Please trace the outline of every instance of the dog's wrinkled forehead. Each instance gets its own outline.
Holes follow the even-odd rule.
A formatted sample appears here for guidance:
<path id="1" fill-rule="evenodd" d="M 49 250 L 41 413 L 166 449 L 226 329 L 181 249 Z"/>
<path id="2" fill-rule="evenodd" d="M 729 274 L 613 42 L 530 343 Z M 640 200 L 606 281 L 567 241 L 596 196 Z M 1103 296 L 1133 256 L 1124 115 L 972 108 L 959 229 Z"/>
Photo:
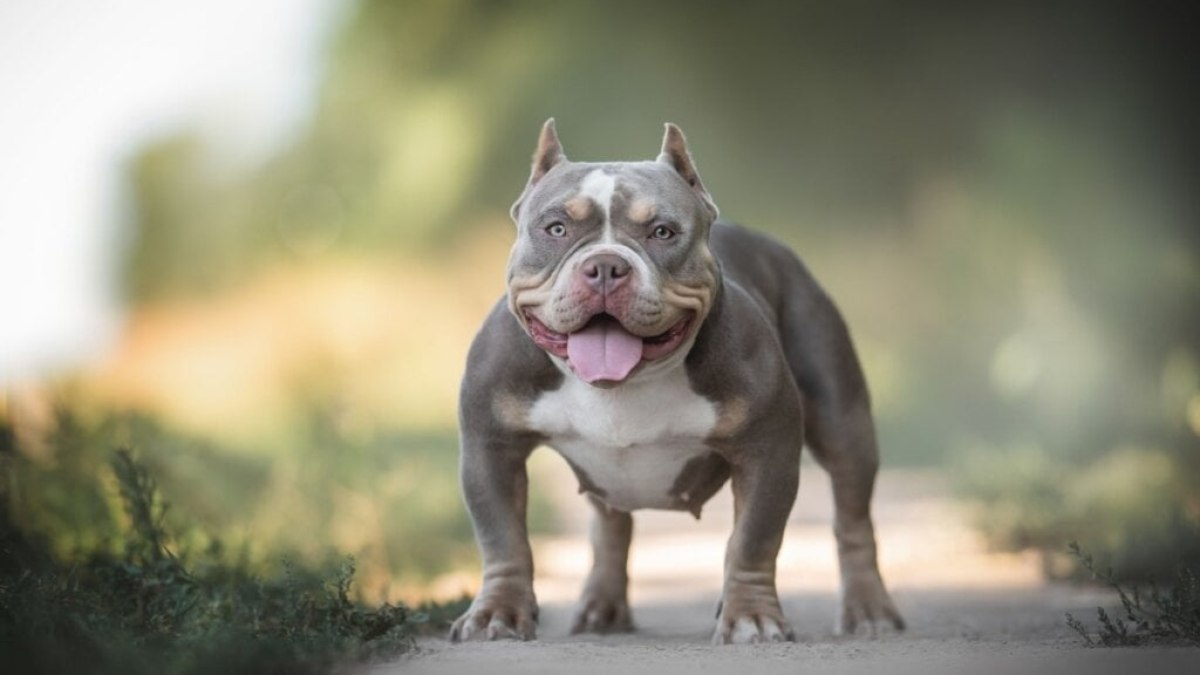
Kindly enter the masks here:
<path id="1" fill-rule="evenodd" d="M 534 156 L 529 182 L 511 210 L 519 231 L 508 260 L 509 307 L 522 322 L 527 311 L 549 328 L 565 335 L 578 330 L 601 309 L 616 317 L 624 327 L 643 337 L 662 334 L 688 315 L 702 322 L 719 282 L 717 264 L 708 247 L 709 231 L 718 213 L 696 171 L 679 128 L 668 124 L 661 152 L 654 161 L 596 163 L 567 161 L 551 120 L 544 125 Z M 598 259 L 621 260 L 628 270 L 619 283 L 599 282 Z"/>
<path id="2" fill-rule="evenodd" d="M 525 196 L 518 212 L 518 224 L 525 226 L 536 224 L 542 216 L 556 217 L 562 213 L 577 221 L 596 219 L 601 221 L 628 220 L 645 223 L 657 219 L 687 224 L 702 222 L 707 219 L 704 204 L 673 168 L 656 161 L 638 162 L 590 163 L 563 162 L 552 169 Z"/>
<path id="3" fill-rule="evenodd" d="M 707 259 L 707 241 L 710 227 L 718 212 L 697 173 L 681 131 L 668 123 L 661 151 L 654 161 L 614 162 L 573 162 L 565 158 L 552 119 L 543 126 L 533 158 L 530 178 L 511 210 L 518 227 L 518 236 L 510 255 L 509 279 L 535 276 L 579 259 L 599 246 L 617 247 L 615 251 L 630 259 L 638 257 L 647 265 L 676 277 L 686 277 Z"/>
<path id="4" fill-rule="evenodd" d="M 636 220 L 658 217 L 683 224 L 688 223 L 702 225 L 705 229 L 718 215 L 717 209 L 700 179 L 681 130 L 673 124 L 667 124 L 660 152 L 655 161 L 596 163 L 578 163 L 567 160 L 557 136 L 554 120 L 550 118 L 543 126 L 534 155 L 530 177 L 521 195 L 513 205 L 511 213 L 518 226 L 526 225 L 541 214 L 557 209 L 565 211 L 566 216 L 579 221 L 592 210 L 602 211 L 607 221 L 617 211 L 627 212 Z"/>

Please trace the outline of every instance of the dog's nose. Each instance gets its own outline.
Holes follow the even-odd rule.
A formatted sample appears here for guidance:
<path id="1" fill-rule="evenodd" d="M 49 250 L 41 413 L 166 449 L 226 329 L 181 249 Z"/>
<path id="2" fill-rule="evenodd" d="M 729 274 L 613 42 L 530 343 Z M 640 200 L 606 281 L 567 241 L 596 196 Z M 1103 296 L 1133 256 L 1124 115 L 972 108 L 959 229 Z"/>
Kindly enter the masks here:
<path id="1" fill-rule="evenodd" d="M 594 289 L 602 293 L 610 292 L 625 282 L 629 277 L 631 270 L 630 264 L 623 257 L 613 254 L 596 254 L 585 260 L 581 266 L 580 271 L 586 282 Z"/>

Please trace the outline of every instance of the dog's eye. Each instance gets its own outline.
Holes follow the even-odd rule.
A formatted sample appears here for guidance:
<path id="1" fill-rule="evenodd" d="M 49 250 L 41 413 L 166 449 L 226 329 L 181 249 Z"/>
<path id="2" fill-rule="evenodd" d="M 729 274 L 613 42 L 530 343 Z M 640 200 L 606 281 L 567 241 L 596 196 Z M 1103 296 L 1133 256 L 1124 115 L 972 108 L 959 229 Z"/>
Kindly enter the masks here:
<path id="1" fill-rule="evenodd" d="M 669 239 L 675 235 L 675 232 L 665 225 L 659 225 L 651 232 L 651 238 L 662 240 Z"/>
<path id="2" fill-rule="evenodd" d="M 562 222 L 553 222 L 544 229 L 550 236 L 557 237 L 564 237 L 567 233 L 567 228 Z"/>

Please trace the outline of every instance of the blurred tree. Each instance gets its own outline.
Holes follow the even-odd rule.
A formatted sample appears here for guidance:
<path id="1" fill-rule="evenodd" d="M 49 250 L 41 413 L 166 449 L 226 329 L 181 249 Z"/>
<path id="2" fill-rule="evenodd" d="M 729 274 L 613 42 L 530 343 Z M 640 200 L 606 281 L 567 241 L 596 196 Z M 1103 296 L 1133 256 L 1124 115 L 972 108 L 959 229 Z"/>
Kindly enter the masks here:
<path id="1" fill-rule="evenodd" d="M 365 0 L 356 6 L 334 44 L 311 126 L 266 165 L 241 176 L 211 176 L 192 137 L 172 138 L 147 148 L 132 166 L 135 236 L 129 260 L 129 291 L 135 302 L 225 288 L 265 261 L 332 255 L 447 255 L 475 228 L 496 226 L 523 182 L 537 125 L 556 115 L 569 157 L 582 159 L 650 158 L 655 154 L 662 121 L 676 121 L 688 131 L 703 174 L 727 217 L 779 234 L 802 253 L 844 308 L 867 362 L 888 461 L 932 463 L 973 448 L 1015 466 L 1021 447 L 1076 465 L 1130 446 L 1166 456 L 1184 480 L 1161 515 L 1200 522 L 1200 313 L 1195 102 L 1190 99 L 1193 40 L 1182 10 L 1114 2 L 1004 3 L 988 7 L 858 0 L 843 3 L 547 2 L 397 2 Z"/>

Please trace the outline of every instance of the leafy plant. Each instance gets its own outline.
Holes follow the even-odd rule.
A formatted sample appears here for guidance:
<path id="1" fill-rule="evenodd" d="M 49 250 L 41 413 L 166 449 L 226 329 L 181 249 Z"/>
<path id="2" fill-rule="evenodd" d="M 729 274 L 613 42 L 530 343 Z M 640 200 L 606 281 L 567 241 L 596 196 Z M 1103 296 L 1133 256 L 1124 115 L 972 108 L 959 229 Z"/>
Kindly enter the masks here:
<path id="1" fill-rule="evenodd" d="M 1118 582 L 1110 569 L 1098 573 L 1093 556 L 1083 551 L 1076 542 L 1071 542 L 1068 549 L 1086 571 L 1116 591 L 1121 602 L 1123 615 L 1113 617 L 1102 607 L 1097 608 L 1099 630 L 1094 633 L 1080 620 L 1067 612 L 1066 617 L 1068 625 L 1081 635 L 1087 644 L 1113 647 L 1176 642 L 1200 644 L 1200 582 L 1195 571 L 1185 568 L 1180 570 L 1175 585 L 1168 591 L 1163 591 L 1152 585 L 1143 593 L 1137 586 L 1128 587 Z"/>
<path id="2" fill-rule="evenodd" d="M 402 605 L 364 606 L 350 598 L 354 566 L 351 559 L 325 570 L 304 569 L 285 562 L 282 573 L 262 579 L 211 554 L 172 551 L 172 537 L 163 524 L 168 507 L 150 474 L 126 448 L 116 451 L 111 466 L 129 522 L 121 542 L 62 561 L 55 557 L 46 539 L 13 526 L 6 499 L 0 499 L 0 661 L 14 672 L 64 673 L 85 670 L 104 673 L 325 673 L 358 661 L 397 654 L 412 648 L 415 632 L 439 609 L 431 605 L 419 616 Z M 13 463 L 22 461 L 10 442 L 0 444 L 0 486 L 8 486 Z"/>
<path id="3" fill-rule="evenodd" d="M 449 630 L 452 623 L 469 608 L 473 597 L 469 595 L 463 595 L 458 599 L 446 602 L 425 601 L 416 607 L 414 616 L 419 623 L 417 632 L 422 635 L 429 635 L 444 636 Z"/>

